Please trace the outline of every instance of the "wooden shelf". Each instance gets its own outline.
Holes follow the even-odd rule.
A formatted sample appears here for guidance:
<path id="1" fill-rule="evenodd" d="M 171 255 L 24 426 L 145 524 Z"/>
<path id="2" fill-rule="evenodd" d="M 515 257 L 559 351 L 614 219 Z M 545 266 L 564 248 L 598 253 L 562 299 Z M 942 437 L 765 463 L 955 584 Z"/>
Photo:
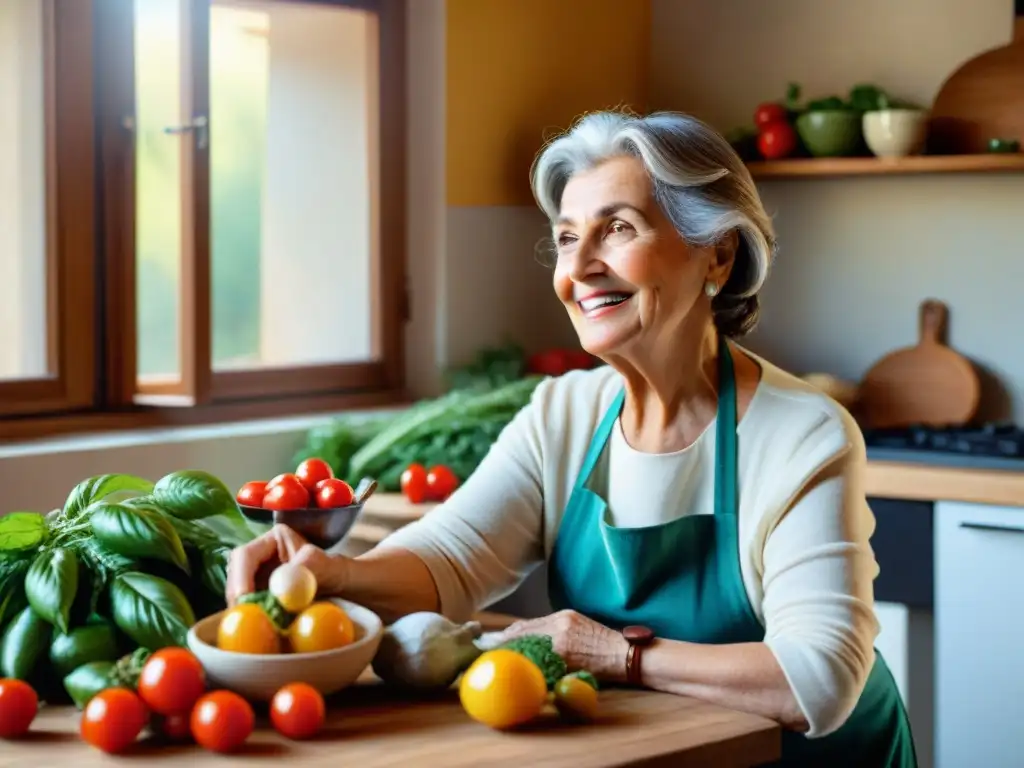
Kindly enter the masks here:
<path id="1" fill-rule="evenodd" d="M 916 156 L 887 159 L 870 157 L 806 159 L 797 159 L 748 163 L 748 168 L 755 179 L 823 178 L 830 177 L 962 173 L 1024 173 L 1024 151 L 1023 153 L 934 156 Z"/>

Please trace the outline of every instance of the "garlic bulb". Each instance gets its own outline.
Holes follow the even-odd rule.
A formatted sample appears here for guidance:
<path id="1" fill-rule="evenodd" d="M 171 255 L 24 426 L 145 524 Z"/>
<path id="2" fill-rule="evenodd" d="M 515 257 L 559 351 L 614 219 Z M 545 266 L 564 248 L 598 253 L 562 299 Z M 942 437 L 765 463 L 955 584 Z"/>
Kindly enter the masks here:
<path id="1" fill-rule="evenodd" d="M 374 673 L 386 682 L 417 688 L 445 688 L 451 685 L 457 678 L 482 652 L 473 641 L 482 634 L 482 626 L 476 621 L 459 625 L 436 613 L 418 612 L 406 616 L 393 623 L 385 630 L 372 665 Z"/>

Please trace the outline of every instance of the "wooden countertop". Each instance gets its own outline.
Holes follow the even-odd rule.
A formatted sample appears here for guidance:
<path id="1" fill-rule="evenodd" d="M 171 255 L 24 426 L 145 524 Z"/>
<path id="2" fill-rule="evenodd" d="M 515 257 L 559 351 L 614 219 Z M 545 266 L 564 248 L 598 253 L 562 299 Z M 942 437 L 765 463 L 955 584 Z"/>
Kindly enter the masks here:
<path id="1" fill-rule="evenodd" d="M 207 768 L 285 760 L 296 766 L 352 766 L 356 768 L 395 768 L 399 766 L 565 766 L 576 768 L 607 768 L 622 766 L 715 766 L 719 768 L 744 768 L 779 759 L 782 730 L 774 722 L 680 696 L 632 690 L 602 690 L 599 719 L 588 725 L 567 725 L 548 713 L 528 729 L 513 733 L 496 732 L 469 719 L 462 709 L 454 690 L 429 698 L 411 699 L 368 679 L 331 699 L 326 726 L 318 737 L 306 742 L 290 742 L 276 735 L 258 713 L 257 731 L 235 756 L 220 756 L 192 746 L 166 746 L 144 738 L 132 749 L 130 761 Z M 71 707 L 42 708 L 27 740 L 5 742 L 0 750 L 0 768 L 36 765 L 84 768 L 125 765 L 126 759 L 107 756 L 89 747 L 77 737 L 78 712 Z"/>

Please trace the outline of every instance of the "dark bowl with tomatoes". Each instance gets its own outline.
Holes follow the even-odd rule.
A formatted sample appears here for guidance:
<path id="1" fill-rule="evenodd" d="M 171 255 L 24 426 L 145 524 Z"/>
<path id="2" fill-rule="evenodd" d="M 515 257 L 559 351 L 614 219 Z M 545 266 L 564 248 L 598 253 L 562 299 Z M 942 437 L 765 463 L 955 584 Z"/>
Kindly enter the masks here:
<path id="1" fill-rule="evenodd" d="M 239 505 L 244 516 L 253 522 L 274 525 L 281 524 L 290 527 L 310 543 L 325 550 L 333 548 L 343 541 L 363 510 L 363 504 L 352 504 L 344 507 L 326 508 L 307 508 L 283 510 L 275 510 Z"/>
<path id="2" fill-rule="evenodd" d="M 327 462 L 314 458 L 302 462 L 295 471 L 280 474 L 268 482 L 250 481 L 237 492 L 236 500 L 243 515 L 253 522 L 272 525 L 287 525 L 312 544 L 324 549 L 335 547 L 344 539 L 362 511 L 364 505 L 355 501 L 353 489 L 344 481 L 335 477 Z"/>

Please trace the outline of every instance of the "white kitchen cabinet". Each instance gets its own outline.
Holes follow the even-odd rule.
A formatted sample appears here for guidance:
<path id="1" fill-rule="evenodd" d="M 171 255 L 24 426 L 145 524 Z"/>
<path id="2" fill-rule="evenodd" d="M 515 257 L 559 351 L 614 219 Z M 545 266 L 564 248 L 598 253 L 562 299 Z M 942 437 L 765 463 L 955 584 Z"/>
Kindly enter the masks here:
<path id="1" fill-rule="evenodd" d="M 941 768 L 1020 768 L 1024 763 L 1024 721 L 1021 714 L 1024 697 L 1024 509 L 948 502 L 935 503 L 935 535 L 936 767 Z"/>

